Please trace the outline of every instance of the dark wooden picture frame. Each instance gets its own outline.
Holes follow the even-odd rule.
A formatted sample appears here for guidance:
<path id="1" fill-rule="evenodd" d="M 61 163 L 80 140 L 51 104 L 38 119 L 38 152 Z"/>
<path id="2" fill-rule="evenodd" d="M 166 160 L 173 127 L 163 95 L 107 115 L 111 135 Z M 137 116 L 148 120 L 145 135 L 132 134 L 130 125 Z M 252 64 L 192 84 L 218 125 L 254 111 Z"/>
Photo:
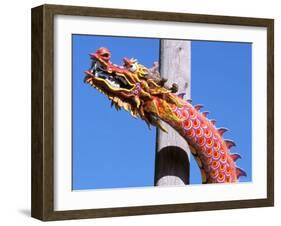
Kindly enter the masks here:
<path id="1" fill-rule="evenodd" d="M 32 192 L 31 213 L 33 217 L 44 221 L 57 220 L 89 218 L 152 214 L 168 213 L 192 211 L 212 210 L 242 208 L 274 206 L 274 19 L 269 19 L 204 15 L 129 10 L 68 6 L 52 5 L 43 5 L 32 9 Z M 234 201 L 226 201 L 195 203 L 187 203 L 163 205 L 94 209 L 80 210 L 58 211 L 54 211 L 54 152 L 53 148 L 54 142 L 53 138 L 54 128 L 54 78 L 54 15 L 89 16 L 115 18 L 122 18 L 148 20 L 163 21 L 188 22 L 214 24 L 250 26 L 263 27 L 267 29 L 267 198 L 263 199 L 254 199 Z"/>

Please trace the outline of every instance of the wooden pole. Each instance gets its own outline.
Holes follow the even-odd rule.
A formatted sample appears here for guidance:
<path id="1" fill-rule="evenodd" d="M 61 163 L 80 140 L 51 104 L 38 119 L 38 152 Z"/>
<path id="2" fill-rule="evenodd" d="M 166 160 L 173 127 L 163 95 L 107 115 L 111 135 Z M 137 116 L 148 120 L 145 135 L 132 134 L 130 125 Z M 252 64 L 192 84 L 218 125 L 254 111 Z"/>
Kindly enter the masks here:
<path id="1" fill-rule="evenodd" d="M 163 186 L 182 185 L 189 184 L 189 164 L 190 150 L 185 140 L 172 128 L 166 123 L 162 122 L 168 130 L 168 133 L 161 132 L 158 128 L 157 133 L 156 149 L 155 170 L 155 181 L 154 179 L 155 186 Z M 162 77 L 168 79 L 167 85 L 171 85 L 175 83 L 179 86 L 178 93 L 186 93 L 185 99 L 190 99 L 190 91 L 191 77 L 190 73 L 191 67 L 191 49 L 190 51 L 191 45 L 190 41 L 174 40 L 161 40 L 160 55 L 160 72 Z"/>

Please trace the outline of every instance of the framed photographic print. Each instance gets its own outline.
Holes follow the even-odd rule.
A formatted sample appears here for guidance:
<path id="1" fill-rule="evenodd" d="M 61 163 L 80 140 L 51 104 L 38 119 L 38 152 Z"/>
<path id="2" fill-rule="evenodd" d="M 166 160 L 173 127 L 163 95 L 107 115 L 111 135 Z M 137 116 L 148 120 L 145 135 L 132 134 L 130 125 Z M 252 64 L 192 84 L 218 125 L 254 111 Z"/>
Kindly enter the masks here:
<path id="1" fill-rule="evenodd" d="M 274 21 L 270 19 L 202 15 L 54 5 L 43 5 L 32 9 L 32 216 L 45 221 L 52 220 L 74 219 L 226 209 L 273 206 L 274 202 L 274 51 Z"/>

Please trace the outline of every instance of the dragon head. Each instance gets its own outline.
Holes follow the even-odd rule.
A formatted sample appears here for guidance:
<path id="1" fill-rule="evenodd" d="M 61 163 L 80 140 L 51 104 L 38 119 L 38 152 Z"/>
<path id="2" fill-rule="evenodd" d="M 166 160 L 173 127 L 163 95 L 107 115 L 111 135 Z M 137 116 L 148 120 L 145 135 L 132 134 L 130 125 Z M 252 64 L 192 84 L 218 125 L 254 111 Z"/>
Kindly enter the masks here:
<path id="1" fill-rule="evenodd" d="M 132 116 L 136 117 L 140 117 L 147 122 L 148 125 L 152 124 L 165 131 L 165 129 L 161 126 L 160 121 L 159 104 L 165 108 L 170 108 L 170 104 L 179 104 L 172 94 L 170 90 L 160 86 L 151 79 L 147 79 L 148 69 L 136 61 L 138 60 L 125 58 L 123 60 L 123 66 L 117 66 L 110 61 L 111 57 L 110 51 L 106 48 L 103 47 L 98 49 L 95 53 L 89 54 L 92 61 L 90 69 L 84 72 L 86 75 L 84 81 L 104 94 L 112 101 L 112 106 L 115 106 L 117 110 L 122 108 L 131 113 Z"/>
<path id="2" fill-rule="evenodd" d="M 132 73 L 124 68 L 112 64 L 110 60 L 111 56 L 110 51 L 106 48 L 100 48 L 94 53 L 90 54 L 92 61 L 91 68 L 86 72 L 85 82 L 89 83 L 94 87 L 103 92 L 110 97 L 118 97 L 121 99 L 126 99 L 126 98 L 136 86 L 136 82 Z"/>

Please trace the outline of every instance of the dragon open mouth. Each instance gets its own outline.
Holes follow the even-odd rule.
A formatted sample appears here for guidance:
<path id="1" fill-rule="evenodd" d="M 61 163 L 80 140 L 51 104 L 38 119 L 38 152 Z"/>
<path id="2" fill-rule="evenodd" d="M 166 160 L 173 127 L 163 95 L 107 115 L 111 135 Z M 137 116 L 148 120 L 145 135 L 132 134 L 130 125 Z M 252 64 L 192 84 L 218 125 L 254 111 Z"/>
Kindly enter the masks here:
<path id="1" fill-rule="evenodd" d="M 104 91 L 108 91 L 105 89 L 109 89 L 109 91 L 123 91 L 127 92 L 132 90 L 135 86 L 130 82 L 128 80 L 125 76 L 125 75 L 121 73 L 122 68 L 112 67 L 108 68 L 108 65 L 105 65 L 97 59 L 92 59 L 92 63 L 91 68 L 87 71 L 86 72 L 87 75 L 85 79 L 86 82 L 91 83 L 92 81 L 92 85 L 96 85 Z M 103 82 L 106 87 L 101 87 Z"/>

